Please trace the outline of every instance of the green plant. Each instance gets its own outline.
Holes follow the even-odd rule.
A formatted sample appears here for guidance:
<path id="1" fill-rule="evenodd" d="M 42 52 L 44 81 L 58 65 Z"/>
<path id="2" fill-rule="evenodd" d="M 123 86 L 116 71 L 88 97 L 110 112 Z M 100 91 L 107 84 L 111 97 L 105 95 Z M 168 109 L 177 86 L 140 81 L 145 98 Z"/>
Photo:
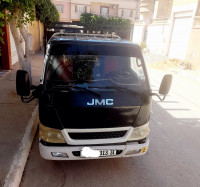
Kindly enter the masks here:
<path id="1" fill-rule="evenodd" d="M 47 26 L 54 22 L 58 22 L 59 21 L 59 17 L 60 17 L 58 12 L 55 6 L 51 1 L 52 0 L 41 0 L 37 1 L 37 2 L 35 6 L 36 14 L 37 19 L 39 20 Z"/>
<path id="2" fill-rule="evenodd" d="M 146 43 L 142 42 L 141 44 L 140 42 L 140 48 L 141 46 L 142 50 L 146 48 L 147 48 L 147 47 Z"/>
<path id="3" fill-rule="evenodd" d="M 38 20 L 39 20 L 45 24 L 49 25 L 53 22 L 59 21 L 59 14 L 55 6 L 51 1 L 51 0 L 6 0 L 0 0 L 0 42 L 4 43 L 3 42 L 3 33 L 1 28 L 5 26 L 5 24 L 9 24 L 12 20 L 15 20 L 17 25 L 15 26 L 19 27 L 23 25 L 25 25 L 34 21 L 35 17 L 35 13 Z"/>
<path id="4" fill-rule="evenodd" d="M 28 71 L 30 80 L 31 83 L 31 64 L 32 42 L 33 38 L 32 35 L 28 32 L 27 25 L 30 23 L 35 20 L 35 13 L 38 20 L 39 20 L 45 24 L 49 24 L 55 21 L 59 21 L 59 14 L 57 10 L 50 0 L 0 0 L 0 42 L 4 43 L 3 40 L 3 33 L 1 28 L 5 26 L 5 24 L 9 24 L 10 25 L 10 29 L 13 36 L 20 65 L 20 68 L 24 70 Z M 23 38 L 25 45 L 25 50 L 23 50 L 22 43 L 21 37 L 24 37 Z"/>
<path id="5" fill-rule="evenodd" d="M 89 13 L 84 13 L 81 15 L 80 22 L 83 26 L 84 26 L 86 30 L 93 31 L 100 31 L 104 33 L 110 33 L 114 32 L 116 33 L 123 38 L 129 39 L 130 32 L 131 28 L 131 22 L 129 19 L 125 19 L 116 17 L 111 17 L 105 18 L 101 16 L 96 15 Z"/>
<path id="6" fill-rule="evenodd" d="M 27 24 L 34 20 L 34 6 L 37 1 L 35 0 L 0 0 L 0 42 L 3 43 L 4 43 L 3 38 L 4 33 L 2 31 L 2 26 L 3 28 L 6 24 L 10 23 L 11 32 L 17 37 L 19 36 L 19 30 L 21 29 L 20 33 L 21 33 L 24 39 L 24 37 L 28 38 L 27 34 L 24 29 L 26 24 Z M 23 51 L 19 46 L 19 52 Z M 18 58 L 23 58 L 23 55 L 22 55 Z M 18 45 L 21 43 L 19 42 L 16 44 Z M 13 28 L 15 27 L 16 29 Z"/>

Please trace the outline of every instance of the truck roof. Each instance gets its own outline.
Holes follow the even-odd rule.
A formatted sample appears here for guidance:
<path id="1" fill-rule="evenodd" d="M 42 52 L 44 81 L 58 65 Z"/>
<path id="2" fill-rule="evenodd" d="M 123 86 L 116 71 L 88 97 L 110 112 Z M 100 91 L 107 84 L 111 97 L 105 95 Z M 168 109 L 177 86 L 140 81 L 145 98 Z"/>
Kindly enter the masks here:
<path id="1" fill-rule="evenodd" d="M 69 41 L 72 42 L 85 42 L 100 43 L 104 43 L 123 44 L 127 44 L 132 45 L 136 48 L 140 48 L 140 46 L 132 42 L 126 40 L 122 40 L 118 35 L 112 34 L 96 34 L 78 33 L 55 33 L 51 38 L 48 43 L 53 43 Z"/>

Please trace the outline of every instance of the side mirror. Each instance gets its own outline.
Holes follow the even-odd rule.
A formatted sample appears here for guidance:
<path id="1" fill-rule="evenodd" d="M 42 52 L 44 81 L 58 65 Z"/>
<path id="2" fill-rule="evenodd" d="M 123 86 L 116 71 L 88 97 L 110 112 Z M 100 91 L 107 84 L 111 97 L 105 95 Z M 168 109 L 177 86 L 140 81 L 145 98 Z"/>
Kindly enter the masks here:
<path id="1" fill-rule="evenodd" d="M 18 95 L 23 96 L 29 96 L 30 94 L 30 84 L 28 72 L 23 70 L 18 70 L 16 74 L 16 90 Z"/>
<path id="2" fill-rule="evenodd" d="M 167 95 L 169 92 L 171 87 L 172 81 L 172 75 L 170 74 L 168 74 L 164 76 L 161 83 L 159 90 L 159 94 L 163 95 Z"/>

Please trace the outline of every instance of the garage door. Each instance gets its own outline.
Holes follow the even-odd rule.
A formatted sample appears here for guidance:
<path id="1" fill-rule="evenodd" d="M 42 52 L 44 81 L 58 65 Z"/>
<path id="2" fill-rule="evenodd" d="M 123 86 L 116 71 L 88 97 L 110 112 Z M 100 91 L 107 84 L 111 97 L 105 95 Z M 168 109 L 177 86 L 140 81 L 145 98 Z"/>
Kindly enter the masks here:
<path id="1" fill-rule="evenodd" d="M 15 45 L 13 37 L 11 31 L 10 33 L 10 39 L 11 51 L 11 55 L 12 65 L 14 65 L 17 61 L 18 63 L 18 57 Z"/>
<path id="2" fill-rule="evenodd" d="M 169 57 L 181 59 L 185 59 L 187 47 L 188 45 L 190 35 L 192 24 L 192 18 L 190 17 L 186 17 L 184 18 L 175 18 L 173 31 L 172 33 L 172 37 L 169 52 Z"/>

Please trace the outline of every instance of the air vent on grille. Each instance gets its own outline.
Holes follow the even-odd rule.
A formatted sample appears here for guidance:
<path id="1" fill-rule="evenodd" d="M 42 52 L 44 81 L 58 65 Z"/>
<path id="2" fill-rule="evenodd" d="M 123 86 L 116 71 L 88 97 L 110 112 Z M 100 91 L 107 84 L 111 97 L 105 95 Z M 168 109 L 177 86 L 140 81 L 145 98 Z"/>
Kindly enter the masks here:
<path id="1" fill-rule="evenodd" d="M 119 138 L 124 137 L 127 132 L 126 130 L 124 131 L 120 131 L 104 132 L 94 132 L 78 133 L 68 133 L 71 139 L 80 140 L 95 139 L 104 139 L 115 138 Z"/>

